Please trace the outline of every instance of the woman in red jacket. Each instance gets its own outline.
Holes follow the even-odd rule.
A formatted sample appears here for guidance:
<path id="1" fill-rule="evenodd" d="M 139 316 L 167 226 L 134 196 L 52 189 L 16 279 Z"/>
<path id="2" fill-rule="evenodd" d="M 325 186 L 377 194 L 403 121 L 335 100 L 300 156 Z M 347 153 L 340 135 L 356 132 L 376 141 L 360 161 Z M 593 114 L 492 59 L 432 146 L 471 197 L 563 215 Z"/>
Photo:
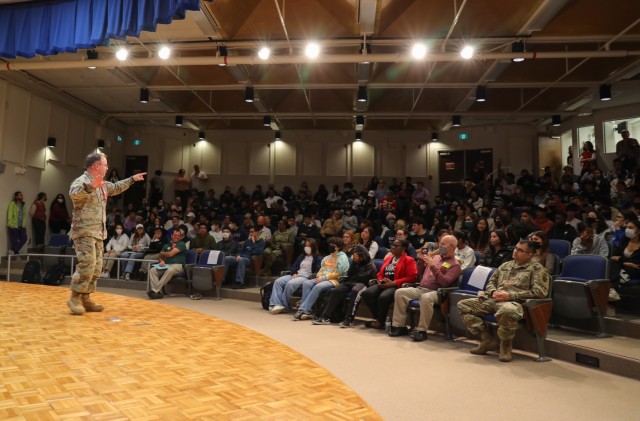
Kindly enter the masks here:
<path id="1" fill-rule="evenodd" d="M 377 282 L 361 291 L 361 298 L 369 308 L 376 320 L 368 322 L 364 326 L 379 329 L 384 328 L 385 320 L 387 318 L 389 309 L 394 300 L 395 291 L 405 283 L 413 283 L 417 282 L 417 268 L 415 260 L 406 254 L 409 243 L 403 239 L 395 239 L 391 247 L 391 254 L 387 255 L 377 275 Z"/>

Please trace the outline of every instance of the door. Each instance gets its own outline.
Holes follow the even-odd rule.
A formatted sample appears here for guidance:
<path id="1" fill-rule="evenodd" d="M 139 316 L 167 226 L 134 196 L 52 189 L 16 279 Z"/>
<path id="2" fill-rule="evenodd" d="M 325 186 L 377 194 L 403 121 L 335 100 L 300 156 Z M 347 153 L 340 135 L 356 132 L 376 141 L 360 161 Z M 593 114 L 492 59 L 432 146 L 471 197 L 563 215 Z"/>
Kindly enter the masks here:
<path id="1" fill-rule="evenodd" d="M 127 203 L 132 203 L 137 210 L 141 207 L 142 198 L 146 197 L 146 189 L 148 177 L 147 173 L 144 182 L 136 182 L 127 190 L 123 193 L 123 205 L 126 209 Z M 129 177 L 135 174 L 143 172 L 147 172 L 148 164 L 148 156 L 127 156 L 125 166 L 125 177 Z"/>
<path id="2" fill-rule="evenodd" d="M 463 182 L 465 175 L 465 151 L 438 151 L 439 165 L 439 190 L 441 196 L 449 195 L 452 197 L 456 197 L 463 194 Z"/>

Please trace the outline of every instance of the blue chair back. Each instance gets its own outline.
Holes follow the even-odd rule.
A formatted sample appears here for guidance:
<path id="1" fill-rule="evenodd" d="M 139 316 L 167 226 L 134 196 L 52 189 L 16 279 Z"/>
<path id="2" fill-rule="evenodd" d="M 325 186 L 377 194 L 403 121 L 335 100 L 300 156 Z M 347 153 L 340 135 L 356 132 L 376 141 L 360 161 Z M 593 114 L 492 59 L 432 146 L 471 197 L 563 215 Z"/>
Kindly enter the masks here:
<path id="1" fill-rule="evenodd" d="M 381 259 L 374 259 L 373 261 L 376 268 L 376 272 L 379 272 L 383 264 L 383 260 Z"/>
<path id="2" fill-rule="evenodd" d="M 607 279 L 607 269 L 608 260 L 604 257 L 600 255 L 570 255 L 565 258 L 563 265 L 561 274 L 556 278 L 559 280 L 567 280 L 587 282 L 587 281 L 597 279 Z"/>
<path id="3" fill-rule="evenodd" d="M 384 259 L 388 252 L 388 249 L 382 246 L 379 246 L 378 250 L 375 256 L 375 259 Z"/>
<path id="4" fill-rule="evenodd" d="M 68 245 L 69 241 L 69 236 L 65 234 L 52 234 L 49 241 L 49 246 L 58 247 L 65 247 Z"/>
<path id="5" fill-rule="evenodd" d="M 197 254 L 195 249 L 190 249 L 186 251 L 185 264 L 189 265 L 190 264 L 195 264 L 196 262 Z"/>
<path id="6" fill-rule="evenodd" d="M 549 251 L 553 254 L 557 255 L 560 259 L 564 259 L 566 257 L 570 255 L 571 249 L 571 243 L 565 240 L 555 239 L 549 239 Z"/>
<path id="7" fill-rule="evenodd" d="M 475 266 L 470 268 L 469 268 L 462 273 L 462 278 L 458 289 L 471 292 L 476 292 L 484 290 L 488 281 L 495 271 L 495 268 L 490 268 L 483 266 Z M 478 284 L 473 285 L 468 282 L 472 279 L 472 274 L 476 273 L 476 276 L 482 272 L 486 273 L 484 277 L 479 279 L 482 283 L 482 288 L 479 288 Z"/>
<path id="8" fill-rule="evenodd" d="M 217 266 L 223 264 L 225 254 L 221 251 L 205 250 L 200 255 L 197 265 L 200 266 Z"/>

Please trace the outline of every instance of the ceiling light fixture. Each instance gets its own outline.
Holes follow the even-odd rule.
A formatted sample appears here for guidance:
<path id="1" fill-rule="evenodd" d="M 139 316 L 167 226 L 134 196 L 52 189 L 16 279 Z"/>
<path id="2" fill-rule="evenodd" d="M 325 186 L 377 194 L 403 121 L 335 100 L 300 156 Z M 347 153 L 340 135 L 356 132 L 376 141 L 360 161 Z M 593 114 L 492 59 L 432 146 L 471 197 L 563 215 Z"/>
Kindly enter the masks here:
<path id="1" fill-rule="evenodd" d="M 254 90 L 251 86 L 247 86 L 245 89 L 245 102 L 249 103 L 253 103 L 254 101 Z"/>
<path id="2" fill-rule="evenodd" d="M 523 41 L 512 42 L 512 53 L 516 54 L 523 53 L 524 53 L 525 49 L 525 46 Z M 513 57 L 512 62 L 521 62 L 525 60 L 524 56 L 518 56 L 514 58 Z"/>
<path id="3" fill-rule="evenodd" d="M 105 145 L 105 140 L 101 139 L 98 139 L 97 143 L 97 147 L 100 149 L 104 149 Z"/>
<path id="4" fill-rule="evenodd" d="M 460 127 L 461 125 L 461 116 L 459 115 L 453 115 L 452 118 L 452 126 L 455 127 Z"/>
<path id="5" fill-rule="evenodd" d="M 361 141 L 362 139 L 362 132 L 360 131 L 356 131 L 355 136 L 355 140 L 357 141 Z"/>
<path id="6" fill-rule="evenodd" d="M 205 134 L 205 132 L 204 131 L 200 131 L 198 137 L 199 140 L 204 140 L 206 139 Z"/>
<path id="7" fill-rule="evenodd" d="M 561 125 L 561 116 L 559 115 L 552 115 L 552 125 L 553 127 L 557 127 Z"/>
<path id="8" fill-rule="evenodd" d="M 224 61 L 224 62 L 219 64 L 219 66 L 226 66 L 227 64 L 228 52 L 226 47 L 224 46 L 220 46 L 218 47 L 217 56 L 222 57 L 223 57 Z"/>
<path id="9" fill-rule="evenodd" d="M 258 52 L 258 57 L 263 60 L 265 60 L 269 59 L 271 52 L 270 48 L 268 47 L 262 47 Z"/>
<path id="10" fill-rule="evenodd" d="M 367 97 L 367 93 L 366 86 L 362 85 L 358 87 L 358 102 L 367 102 L 368 98 Z"/>
<path id="11" fill-rule="evenodd" d="M 50 148 L 55 148 L 56 146 L 56 138 L 54 137 L 49 137 L 47 140 L 47 146 Z"/>
<path id="12" fill-rule="evenodd" d="M 371 54 L 372 53 L 371 46 L 368 42 L 364 42 L 366 43 L 361 44 L 360 53 L 362 55 L 365 57 L 361 63 L 364 64 L 368 64 L 369 62 L 366 58 L 366 56 Z"/>
<path id="13" fill-rule="evenodd" d="M 275 140 L 281 140 L 281 133 L 280 131 L 276 131 L 274 136 Z"/>
<path id="14" fill-rule="evenodd" d="M 167 60 L 170 56 L 171 55 L 171 51 L 169 47 L 167 46 L 162 46 L 158 52 L 158 57 L 163 60 Z"/>
<path id="15" fill-rule="evenodd" d="M 466 59 L 470 59 L 473 57 L 474 53 L 474 48 L 471 46 L 465 46 L 461 51 L 460 53 L 462 58 Z"/>
<path id="16" fill-rule="evenodd" d="M 414 58 L 419 60 L 424 58 L 426 55 L 426 46 L 422 43 L 415 43 L 412 48 L 411 53 Z"/>
<path id="17" fill-rule="evenodd" d="M 266 114 L 263 118 L 263 126 L 266 127 L 270 127 L 271 123 L 271 116 L 267 115 Z"/>
<path id="18" fill-rule="evenodd" d="M 178 116 L 175 117 L 175 125 L 179 127 L 182 127 L 183 123 L 183 116 L 178 115 Z"/>
<path id="19" fill-rule="evenodd" d="M 141 88 L 140 90 L 139 101 L 144 104 L 147 104 L 149 101 L 149 90 L 145 88 Z"/>
<path id="20" fill-rule="evenodd" d="M 116 53 L 116 58 L 121 61 L 125 61 L 128 57 L 128 51 L 126 48 L 122 47 L 118 49 Z"/>
<path id="21" fill-rule="evenodd" d="M 432 132 L 431 137 L 431 141 L 433 142 L 437 142 L 438 140 L 438 132 Z"/>
<path id="22" fill-rule="evenodd" d="M 95 50 L 87 50 L 87 59 L 90 60 L 97 60 L 99 56 L 97 51 Z M 96 69 L 96 66 L 88 66 L 88 68 L 92 70 Z"/>
<path id="23" fill-rule="evenodd" d="M 611 100 L 612 96 L 612 89 L 610 84 L 601 84 L 599 90 L 600 96 L 600 100 L 603 101 L 607 101 Z"/>
<path id="24" fill-rule="evenodd" d="M 310 58 L 314 59 L 318 57 L 320 52 L 320 48 L 318 44 L 314 42 L 310 42 L 305 48 L 305 55 Z"/>
<path id="25" fill-rule="evenodd" d="M 360 115 L 357 115 L 355 119 L 355 128 L 357 131 L 361 131 L 364 128 L 365 120 L 364 116 Z"/>
<path id="26" fill-rule="evenodd" d="M 478 85 L 476 88 L 476 101 L 479 102 L 485 102 L 486 100 L 486 86 L 482 85 Z"/>

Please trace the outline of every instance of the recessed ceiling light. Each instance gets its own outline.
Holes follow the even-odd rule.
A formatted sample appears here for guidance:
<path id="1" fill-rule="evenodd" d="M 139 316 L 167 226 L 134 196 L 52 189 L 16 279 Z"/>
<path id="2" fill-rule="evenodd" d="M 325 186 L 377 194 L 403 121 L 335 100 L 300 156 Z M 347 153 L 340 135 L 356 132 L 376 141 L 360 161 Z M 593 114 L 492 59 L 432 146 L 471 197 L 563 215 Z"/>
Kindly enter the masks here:
<path id="1" fill-rule="evenodd" d="M 265 60 L 269 59 L 271 51 L 270 52 L 270 48 L 266 47 L 262 47 L 259 51 L 258 53 L 258 57 L 263 60 Z"/>
<path id="2" fill-rule="evenodd" d="M 465 59 L 470 59 L 473 57 L 474 53 L 474 48 L 470 46 L 465 46 L 461 51 L 461 56 Z"/>
<path id="3" fill-rule="evenodd" d="M 171 51 L 169 47 L 165 46 L 162 46 L 158 52 L 159 59 L 160 58 L 164 60 L 165 60 L 169 58 L 171 54 Z"/>
<path id="4" fill-rule="evenodd" d="M 320 52 L 320 48 L 318 44 L 314 42 L 311 42 L 306 46 L 305 51 L 305 55 L 310 58 L 314 59 L 318 57 Z"/>
<path id="5" fill-rule="evenodd" d="M 426 46 L 421 43 L 417 43 L 413 45 L 411 52 L 413 57 L 417 59 L 423 59 L 426 55 Z"/>
<path id="6" fill-rule="evenodd" d="M 128 51 L 126 48 L 122 47 L 116 52 L 116 58 L 121 61 L 123 61 L 127 59 L 128 57 Z"/>

